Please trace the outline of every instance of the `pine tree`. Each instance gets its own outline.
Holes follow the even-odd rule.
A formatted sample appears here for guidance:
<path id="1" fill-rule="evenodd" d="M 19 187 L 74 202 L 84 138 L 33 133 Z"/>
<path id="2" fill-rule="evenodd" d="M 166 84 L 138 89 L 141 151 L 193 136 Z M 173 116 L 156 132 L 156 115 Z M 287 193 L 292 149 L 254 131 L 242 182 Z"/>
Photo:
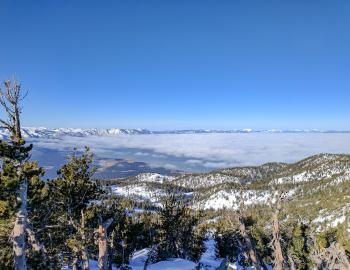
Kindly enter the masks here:
<path id="1" fill-rule="evenodd" d="M 240 233 L 238 229 L 227 228 L 226 226 L 222 224 L 223 225 L 216 227 L 215 238 L 216 256 L 219 258 L 224 258 L 229 262 L 235 262 L 240 259 L 239 258 L 240 253 L 242 252 L 241 247 L 242 239 Z M 240 261 L 239 260 L 239 264 L 241 265 L 244 263 Z"/>
<path id="2" fill-rule="evenodd" d="M 308 244 L 309 240 L 308 241 L 309 235 L 308 237 L 309 229 L 306 224 L 298 223 L 290 224 L 289 223 L 289 227 L 293 229 L 287 233 L 290 234 L 282 238 L 287 239 L 288 247 L 288 252 L 287 250 L 288 257 L 288 261 L 291 269 L 300 270 L 306 270 L 311 268 L 310 261 L 310 249 Z"/>
<path id="3" fill-rule="evenodd" d="M 32 145 L 26 145 L 25 141 L 22 137 L 20 116 L 21 112 L 20 104 L 24 97 L 22 93 L 20 85 L 14 77 L 13 81 L 4 81 L 4 90 L 0 90 L 0 104 L 8 118 L 0 120 L 1 127 L 7 130 L 9 134 L 9 142 L 0 141 L 0 157 L 2 161 L 1 165 L 2 169 L 0 177 L 0 219 L 10 221 L 10 224 L 14 224 L 12 229 L 11 238 L 13 253 L 14 269 L 27 269 L 27 262 L 26 253 L 28 253 L 27 246 L 28 241 L 32 248 L 38 252 L 42 252 L 42 246 L 38 244 L 36 237 L 28 221 L 28 204 L 31 198 L 27 198 L 31 188 L 35 189 L 42 186 L 39 178 L 43 173 L 42 168 L 39 168 L 36 162 L 29 161 Z M 7 235 L 9 228 L 1 224 L 1 238 Z M 10 256 L 5 254 L 8 252 L 8 247 L 2 252 L 1 257 L 5 256 L 8 265 Z"/>
<path id="4" fill-rule="evenodd" d="M 158 213 L 160 217 L 159 232 L 159 241 L 157 250 L 158 252 L 159 259 L 166 259 L 174 257 L 180 258 L 191 259 L 197 261 L 205 250 L 204 243 L 205 239 L 202 232 L 195 230 L 199 222 L 199 216 L 192 213 L 192 211 L 186 204 L 184 196 L 179 194 L 171 187 L 169 187 L 161 208 Z"/>
<path id="5" fill-rule="evenodd" d="M 89 226 L 93 214 L 91 202 L 99 198 L 101 190 L 92 179 L 95 170 L 91 167 L 93 160 L 93 156 L 87 147 L 84 152 L 80 157 L 75 153 L 69 158 L 67 163 L 58 171 L 58 178 L 49 182 L 50 193 L 52 194 L 51 199 L 52 214 L 48 222 L 52 224 L 48 226 L 50 235 L 51 241 L 56 253 L 60 253 L 64 254 L 64 260 L 75 269 L 81 264 L 83 269 L 89 269 L 89 246 L 93 237 L 94 227 Z"/>

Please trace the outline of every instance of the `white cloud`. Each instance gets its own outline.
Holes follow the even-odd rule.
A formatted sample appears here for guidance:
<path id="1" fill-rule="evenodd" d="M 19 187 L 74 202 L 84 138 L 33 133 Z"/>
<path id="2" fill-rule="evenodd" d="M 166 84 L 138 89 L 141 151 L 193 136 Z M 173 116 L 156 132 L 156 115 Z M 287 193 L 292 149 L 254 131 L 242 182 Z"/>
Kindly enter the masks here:
<path id="1" fill-rule="evenodd" d="M 202 160 L 194 159 L 189 159 L 184 162 L 191 165 L 198 165 L 203 164 L 203 161 Z"/>
<path id="2" fill-rule="evenodd" d="M 162 166 L 163 167 L 167 169 L 177 169 L 177 166 L 173 164 L 167 163 Z"/>
<path id="3" fill-rule="evenodd" d="M 151 153 L 141 152 L 136 152 L 135 155 L 138 156 L 149 156 L 150 154 Z"/>
<path id="4" fill-rule="evenodd" d="M 164 160 L 163 166 L 170 163 L 173 166 L 175 166 L 171 159 L 172 158 L 177 160 L 176 166 L 179 166 L 179 161 L 185 166 L 201 166 L 212 168 L 242 165 L 255 165 L 273 161 L 282 162 L 291 162 L 299 160 L 308 156 L 320 153 L 350 153 L 350 134 L 264 134 L 255 133 L 253 134 L 172 134 L 150 135 L 122 135 L 110 137 L 68 137 L 61 139 L 55 139 L 35 140 L 35 145 L 46 148 L 64 150 L 71 150 L 76 147 L 90 146 L 93 152 L 98 156 L 108 158 L 115 158 L 119 156 L 127 156 L 136 160 L 148 157 L 159 160 L 155 163 L 158 165 Z"/>

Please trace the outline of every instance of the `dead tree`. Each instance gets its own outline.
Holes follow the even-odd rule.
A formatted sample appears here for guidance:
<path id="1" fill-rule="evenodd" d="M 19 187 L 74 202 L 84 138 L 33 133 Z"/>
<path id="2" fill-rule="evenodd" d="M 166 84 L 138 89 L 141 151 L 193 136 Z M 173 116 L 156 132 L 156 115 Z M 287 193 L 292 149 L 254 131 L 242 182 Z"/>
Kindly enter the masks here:
<path id="1" fill-rule="evenodd" d="M 340 244 L 335 242 L 331 243 L 329 247 L 325 248 L 318 245 L 314 231 L 311 235 L 311 237 L 313 244 L 313 250 L 311 253 L 311 258 L 318 270 L 350 270 L 350 263 L 348 259 L 347 255 L 344 249 Z"/>
<path id="2" fill-rule="evenodd" d="M 103 221 L 103 220 L 102 216 L 98 216 L 98 243 L 99 251 L 98 266 L 100 270 L 108 270 L 109 268 L 109 263 L 108 242 L 108 232 L 107 234 L 108 229 L 112 223 L 113 222 L 113 218 L 108 219 L 107 221 Z"/>
<path id="3" fill-rule="evenodd" d="M 7 116 L 8 120 L 0 119 L 1 127 L 6 129 L 9 131 L 12 141 L 18 143 L 22 139 L 21 130 L 20 117 L 21 111 L 20 102 L 25 98 L 26 94 L 22 96 L 21 86 L 14 77 L 12 84 L 11 81 L 5 81 L 4 84 L 5 89 L 0 91 L 0 103 L 4 110 Z"/>
<path id="4" fill-rule="evenodd" d="M 275 206 L 274 204 L 275 210 L 272 215 L 272 235 L 271 248 L 272 246 L 274 260 L 273 265 L 273 269 L 276 270 L 283 270 L 284 259 L 283 254 L 281 243 L 281 238 L 280 225 L 279 216 L 282 210 L 282 201 L 283 203 L 285 197 L 285 193 L 282 191 L 278 191 Z"/>
<path id="5" fill-rule="evenodd" d="M 244 243 L 242 243 L 243 247 L 243 250 L 245 250 L 247 256 L 253 265 L 256 270 L 261 270 L 263 269 L 261 261 L 257 253 L 255 246 L 250 237 L 247 231 L 245 223 L 245 210 L 244 197 L 243 195 L 244 189 L 242 185 L 240 188 L 240 206 L 238 211 L 239 231 L 243 239 Z"/>
<path id="6" fill-rule="evenodd" d="M 16 218 L 11 236 L 13 247 L 15 268 L 20 270 L 27 269 L 26 256 L 25 258 L 27 221 L 28 217 L 27 206 L 27 194 L 28 184 L 27 180 L 24 176 L 22 167 L 24 160 L 20 158 L 13 160 L 15 165 L 18 179 L 19 181 L 19 186 L 17 198 L 17 201 L 19 208 L 16 214 Z M 2 128 L 8 130 L 13 147 L 20 147 L 22 143 L 21 125 L 20 120 L 21 109 L 20 104 L 25 95 L 22 95 L 21 87 L 15 78 L 11 81 L 4 81 L 4 90 L 0 90 L 0 104 L 4 111 L 8 119 L 0 119 L 0 124 Z"/>

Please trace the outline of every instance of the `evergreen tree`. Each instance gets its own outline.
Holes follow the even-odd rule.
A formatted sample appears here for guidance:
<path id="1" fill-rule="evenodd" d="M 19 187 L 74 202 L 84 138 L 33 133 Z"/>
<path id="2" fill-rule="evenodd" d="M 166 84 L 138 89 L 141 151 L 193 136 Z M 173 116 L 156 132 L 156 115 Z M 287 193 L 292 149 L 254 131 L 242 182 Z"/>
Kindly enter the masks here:
<path id="1" fill-rule="evenodd" d="M 173 188 L 169 187 L 162 206 L 158 212 L 160 218 L 159 231 L 159 241 L 157 251 L 160 260 L 175 257 L 180 258 L 191 259 L 197 261 L 205 250 L 204 243 L 205 239 L 202 232 L 196 230 L 199 222 L 199 216 L 193 213 L 193 212 L 186 204 L 185 197 L 177 193 Z"/>
<path id="2" fill-rule="evenodd" d="M 261 226 L 257 222 L 252 215 L 247 214 L 248 210 L 243 207 L 239 210 L 238 214 L 231 211 L 224 212 L 225 219 L 219 222 L 216 228 L 215 238 L 216 254 L 218 257 L 225 258 L 225 262 L 238 262 L 238 264 L 244 267 L 251 266 L 252 264 L 251 254 L 246 243 L 247 239 L 249 239 L 248 243 L 252 248 L 261 268 L 266 269 L 265 262 L 267 265 L 270 261 L 271 251 L 268 245 L 270 238 Z"/>
<path id="3" fill-rule="evenodd" d="M 308 236 L 309 232 L 309 228 L 306 224 L 299 223 L 289 224 L 288 225 L 292 230 L 287 232 L 289 233 L 283 237 L 286 241 L 288 245 L 287 251 L 289 264 L 291 269 L 302 270 L 306 270 L 311 268 L 310 257 L 310 250 Z"/>
<path id="4" fill-rule="evenodd" d="M 1 264 L 6 268 L 13 267 L 16 269 L 27 269 L 27 257 L 31 250 L 27 249 L 28 243 L 34 251 L 34 255 L 43 251 L 42 246 L 38 244 L 36 237 L 28 218 L 31 213 L 28 209 L 28 205 L 33 211 L 35 207 L 34 199 L 35 195 L 35 190 L 40 191 L 44 184 L 40 181 L 40 176 L 43 175 L 43 169 L 38 167 L 37 162 L 29 161 L 32 145 L 26 145 L 25 141 L 22 137 L 20 117 L 21 111 L 20 103 L 24 97 L 22 94 L 21 87 L 17 80 L 13 78 L 13 81 L 4 81 L 4 91 L 0 90 L 0 104 L 8 118 L 0 120 L 1 127 L 7 130 L 9 134 L 9 140 L 0 142 L 1 173 L 0 176 L 0 243 L 2 247 L 0 254 Z M 10 250 L 3 238 L 10 237 L 12 243 L 13 257 L 10 253 Z M 12 227 L 12 231 L 10 236 L 10 227 Z M 12 266 L 11 259 L 13 259 L 14 263 Z"/>
<path id="5" fill-rule="evenodd" d="M 90 244 L 93 237 L 93 232 L 95 228 L 89 225 L 90 221 L 93 217 L 92 202 L 100 197 L 101 190 L 92 179 L 95 169 L 91 167 L 93 160 L 93 156 L 87 147 L 84 153 L 80 156 L 75 153 L 69 158 L 67 163 L 58 171 L 58 178 L 49 182 L 50 201 L 51 199 L 50 207 L 52 207 L 50 216 L 45 222 L 52 225 L 47 226 L 46 234 L 45 238 L 49 240 L 54 253 L 63 257 L 64 261 L 76 269 L 81 265 L 83 269 L 89 269 Z"/>
<path id="6" fill-rule="evenodd" d="M 230 230 L 224 227 L 224 226 L 220 226 L 216 228 L 215 237 L 216 256 L 219 258 L 224 258 L 229 262 L 236 262 L 238 259 L 240 265 L 244 265 L 244 262 L 241 260 L 239 260 L 239 256 L 243 250 L 241 250 L 241 244 L 242 240 L 240 234 L 238 230 Z"/>

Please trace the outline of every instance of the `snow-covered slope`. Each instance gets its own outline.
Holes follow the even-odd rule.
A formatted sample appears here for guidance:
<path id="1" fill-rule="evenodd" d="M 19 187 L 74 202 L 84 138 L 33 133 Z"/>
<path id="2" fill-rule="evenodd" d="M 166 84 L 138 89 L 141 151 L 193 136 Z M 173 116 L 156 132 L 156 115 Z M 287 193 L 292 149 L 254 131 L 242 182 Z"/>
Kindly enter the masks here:
<path id="1" fill-rule="evenodd" d="M 184 175 L 169 177 L 156 174 L 142 174 L 138 176 L 119 180 L 121 184 L 117 184 L 112 188 L 115 194 L 159 205 L 161 197 L 165 195 L 165 184 L 171 184 L 179 191 L 192 198 L 192 207 L 208 210 L 237 209 L 239 205 L 240 193 L 240 186 L 244 186 L 243 197 L 247 206 L 269 207 L 269 202 L 274 199 L 276 185 L 285 190 L 291 209 L 296 214 L 303 212 L 317 223 L 327 222 L 331 225 L 338 224 L 338 221 L 344 221 L 343 217 L 350 213 L 350 206 L 346 200 L 350 195 L 350 155 L 320 154 L 292 164 L 272 163 L 254 167 L 241 167 L 218 170 L 209 173 Z M 324 209 L 322 213 L 319 209 Z"/>
<path id="2" fill-rule="evenodd" d="M 334 182 L 339 182 L 350 179 L 350 167 L 349 156 L 345 155 L 321 154 L 305 159 L 290 166 L 286 171 L 282 173 L 283 177 L 279 177 L 272 181 L 271 185 L 272 184 L 292 183 L 307 182 L 328 179 L 333 179 Z"/>
<path id="3" fill-rule="evenodd" d="M 259 166 L 229 168 L 214 171 L 209 173 L 199 174 L 187 174 L 177 178 L 174 181 L 177 185 L 189 188 L 204 188 L 226 183 L 246 183 L 258 181 L 266 179 L 270 177 L 279 173 L 283 172 L 288 165 L 284 163 L 269 163 Z"/>

